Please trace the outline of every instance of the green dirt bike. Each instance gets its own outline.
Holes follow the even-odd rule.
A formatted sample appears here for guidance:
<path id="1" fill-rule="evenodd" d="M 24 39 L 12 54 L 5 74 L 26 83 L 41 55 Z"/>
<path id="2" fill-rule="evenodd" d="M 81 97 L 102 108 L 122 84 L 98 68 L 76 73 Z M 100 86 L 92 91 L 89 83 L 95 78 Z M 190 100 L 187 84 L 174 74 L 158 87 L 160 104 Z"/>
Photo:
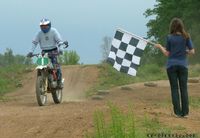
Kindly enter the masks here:
<path id="1" fill-rule="evenodd" d="M 37 71 L 36 88 L 36 94 L 37 102 L 39 106 L 43 106 L 46 105 L 47 101 L 47 94 L 50 93 L 51 93 L 53 100 L 55 104 L 58 104 L 62 102 L 62 91 L 63 87 L 59 87 L 58 84 L 57 70 L 57 66 L 52 64 L 50 59 L 49 56 L 53 56 L 47 53 L 45 53 L 40 54 L 33 54 L 32 57 L 35 56 L 37 57 L 36 63 L 37 65 L 36 69 Z M 60 54 L 58 53 L 54 53 L 54 56 L 58 56 Z M 63 78 L 61 83 L 64 84 L 64 80 Z M 67 45 L 65 45 L 65 48 L 69 46 Z"/>

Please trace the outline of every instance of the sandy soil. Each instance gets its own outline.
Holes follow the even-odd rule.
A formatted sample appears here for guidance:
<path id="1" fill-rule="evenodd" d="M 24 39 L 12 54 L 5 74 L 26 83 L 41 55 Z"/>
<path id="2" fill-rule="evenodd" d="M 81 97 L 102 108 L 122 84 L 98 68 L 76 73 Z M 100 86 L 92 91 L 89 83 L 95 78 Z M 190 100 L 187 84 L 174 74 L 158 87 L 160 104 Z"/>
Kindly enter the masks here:
<path id="1" fill-rule="evenodd" d="M 16 91 L 8 94 L 9 101 L 0 102 L 0 137 L 3 138 L 82 138 L 87 131 L 91 131 L 94 127 L 93 122 L 93 115 L 96 110 L 101 110 L 105 112 L 109 110 L 107 105 L 108 101 L 118 105 L 122 110 L 126 111 L 131 103 L 133 105 L 135 116 L 143 118 L 145 114 L 153 118 L 157 118 L 164 124 L 173 128 L 183 127 L 185 129 L 179 132 L 194 133 L 200 133 L 200 109 L 192 107 L 190 109 L 190 114 L 189 118 L 177 118 L 172 115 L 173 114 L 171 104 L 170 92 L 168 81 L 157 81 L 158 87 L 148 87 L 141 83 L 124 86 L 129 88 L 128 90 L 120 87 L 113 88 L 107 96 L 106 94 L 102 100 L 94 100 L 85 97 L 85 91 L 93 85 L 97 81 L 98 75 L 98 70 L 96 66 L 69 66 L 62 69 L 65 80 L 65 87 L 63 91 L 63 104 L 54 104 L 50 95 L 49 94 L 47 106 L 39 107 L 37 104 L 35 96 L 35 71 L 27 75 L 22 88 L 20 88 Z M 194 83 L 189 85 L 189 95 L 193 97 L 200 97 L 200 83 Z"/>

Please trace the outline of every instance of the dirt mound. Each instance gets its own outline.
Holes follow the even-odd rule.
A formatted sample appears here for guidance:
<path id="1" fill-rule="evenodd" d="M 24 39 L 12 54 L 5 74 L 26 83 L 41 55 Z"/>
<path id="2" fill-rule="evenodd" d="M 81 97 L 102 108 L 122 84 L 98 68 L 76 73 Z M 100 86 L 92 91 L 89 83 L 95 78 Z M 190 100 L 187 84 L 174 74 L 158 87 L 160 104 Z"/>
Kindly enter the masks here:
<path id="1" fill-rule="evenodd" d="M 62 68 L 63 74 L 63 76 L 65 80 L 63 94 L 63 101 L 80 101 L 85 100 L 86 93 L 83 93 L 95 83 L 98 77 L 98 71 L 97 66 L 68 66 Z"/>

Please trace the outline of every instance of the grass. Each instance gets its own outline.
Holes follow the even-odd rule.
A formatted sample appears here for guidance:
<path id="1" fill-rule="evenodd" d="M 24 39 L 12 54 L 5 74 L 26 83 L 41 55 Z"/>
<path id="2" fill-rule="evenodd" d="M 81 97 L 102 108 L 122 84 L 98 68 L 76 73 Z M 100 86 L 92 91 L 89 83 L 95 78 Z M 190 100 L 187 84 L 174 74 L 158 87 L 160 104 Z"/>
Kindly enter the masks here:
<path id="1" fill-rule="evenodd" d="M 24 65 L 9 65 L 11 66 L 1 67 L 0 68 L 0 100 L 2 100 L 6 98 L 2 96 L 4 95 L 4 94 L 8 92 L 10 92 L 15 89 L 16 89 L 17 85 L 18 84 L 19 84 L 22 78 L 24 73 L 25 73 L 25 70 L 26 66 Z"/>
<path id="2" fill-rule="evenodd" d="M 192 77 L 199 77 L 200 75 L 200 64 L 196 64 L 196 65 L 189 66 L 189 76 Z"/>
<path id="3" fill-rule="evenodd" d="M 149 65 L 143 65 L 143 67 L 138 69 L 138 72 L 136 77 L 131 76 L 124 73 L 119 72 L 116 70 L 110 65 L 105 63 L 106 64 L 102 64 L 98 65 L 98 67 L 100 71 L 99 77 L 99 81 L 94 87 L 90 89 L 87 93 L 88 96 L 93 95 L 97 90 L 101 89 L 109 89 L 116 86 L 120 86 L 124 85 L 138 82 L 151 81 L 158 80 L 167 79 L 166 73 L 164 68 L 160 68 L 159 66 L 155 64 Z"/>
<path id="4" fill-rule="evenodd" d="M 144 134 L 137 132 L 135 126 L 135 119 L 134 115 L 132 111 L 130 111 L 126 114 L 122 112 L 121 112 L 119 108 L 111 104 L 109 104 L 110 114 L 109 118 L 103 114 L 104 113 L 100 111 L 96 111 L 94 114 L 94 129 L 95 127 L 94 133 L 88 134 L 87 132 L 86 137 L 87 138 L 143 138 L 144 136 Z"/>
<path id="5" fill-rule="evenodd" d="M 172 129 L 177 130 L 185 130 L 187 129 L 183 126 L 179 125 L 176 126 Z"/>
<path id="6" fill-rule="evenodd" d="M 106 63 L 98 65 L 99 70 L 100 70 L 99 76 L 98 83 L 89 90 L 88 89 L 87 96 L 90 96 L 96 93 L 98 89 L 99 90 L 103 90 L 112 88 L 112 87 L 125 85 L 133 83 L 142 82 L 152 81 L 159 80 L 168 80 L 168 79 L 165 67 L 160 67 L 156 64 L 150 64 L 140 65 L 143 66 L 138 68 L 137 76 L 134 77 L 120 72 L 116 70 L 110 65 Z M 193 66 L 189 66 L 189 77 L 199 77 L 200 67 L 200 65 L 191 65 Z"/>
<path id="7" fill-rule="evenodd" d="M 147 115 L 145 115 L 142 117 L 136 117 L 134 114 L 133 108 L 129 108 L 129 112 L 122 112 L 119 107 L 116 106 L 112 104 L 109 104 L 109 114 L 106 114 L 99 110 L 94 113 L 94 129 L 93 131 L 89 133 L 89 132 L 86 133 L 85 138 L 143 138 L 150 137 L 154 138 L 163 137 L 187 137 L 187 135 L 193 135 L 190 137 L 193 137 L 198 138 L 199 134 L 188 133 L 185 127 L 180 125 L 177 125 L 172 128 L 170 128 L 162 124 L 159 119 L 159 116 L 151 117 Z"/>
<path id="8" fill-rule="evenodd" d="M 190 96 L 189 98 L 190 106 L 196 108 L 200 108 L 200 97 L 192 97 Z"/>
<path id="9" fill-rule="evenodd" d="M 144 119 L 142 125 L 143 123 L 143 126 L 146 130 L 147 134 L 154 133 L 158 133 L 156 134 L 161 133 L 170 134 L 171 132 L 172 131 L 168 128 L 162 125 L 159 120 L 158 116 L 157 116 L 153 118 L 151 118 L 146 115 L 145 115 Z"/>
<path id="10" fill-rule="evenodd" d="M 85 137 L 88 138 L 144 138 L 151 134 L 160 134 L 158 133 L 170 134 L 171 130 L 160 123 L 158 118 L 153 118 L 153 119 L 147 116 L 139 120 L 135 118 L 135 116 L 133 110 L 129 110 L 129 112 L 127 113 L 122 112 L 118 107 L 113 105 L 114 104 L 109 104 L 110 115 L 109 117 L 104 115 L 102 111 L 96 111 L 94 114 L 94 132 L 89 134 L 88 132 Z"/>
<path id="11" fill-rule="evenodd" d="M 4 102 L 9 100 L 9 98 L 3 95 L 0 95 L 0 101 Z"/>

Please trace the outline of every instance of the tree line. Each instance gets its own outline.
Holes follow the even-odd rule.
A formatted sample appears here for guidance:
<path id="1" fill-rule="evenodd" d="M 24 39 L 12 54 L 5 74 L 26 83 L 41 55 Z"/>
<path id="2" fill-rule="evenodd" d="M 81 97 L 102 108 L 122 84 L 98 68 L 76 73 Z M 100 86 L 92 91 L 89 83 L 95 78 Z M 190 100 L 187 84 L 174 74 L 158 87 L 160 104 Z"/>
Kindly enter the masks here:
<path id="1" fill-rule="evenodd" d="M 14 55 L 13 51 L 11 50 L 13 49 L 7 48 L 5 52 L 2 54 L 0 54 L 0 67 L 3 67 L 15 64 L 20 64 L 29 65 L 34 64 L 32 59 L 30 58 L 25 57 L 27 56 L 16 54 L 18 55 Z M 62 56 L 59 56 L 59 63 L 63 65 L 74 65 L 79 64 L 80 57 L 79 56 L 76 52 L 77 51 L 70 50 L 72 51 L 64 51 Z"/>
<path id="2" fill-rule="evenodd" d="M 0 54 L 0 64 L 1 68 L 3 65 L 3 67 L 15 64 L 24 64 L 28 65 L 32 64 L 32 60 L 30 59 L 25 57 L 25 56 L 17 54 L 18 55 L 14 55 L 12 49 L 8 48 L 7 48 L 5 52 L 3 53 L 5 54 Z"/>

